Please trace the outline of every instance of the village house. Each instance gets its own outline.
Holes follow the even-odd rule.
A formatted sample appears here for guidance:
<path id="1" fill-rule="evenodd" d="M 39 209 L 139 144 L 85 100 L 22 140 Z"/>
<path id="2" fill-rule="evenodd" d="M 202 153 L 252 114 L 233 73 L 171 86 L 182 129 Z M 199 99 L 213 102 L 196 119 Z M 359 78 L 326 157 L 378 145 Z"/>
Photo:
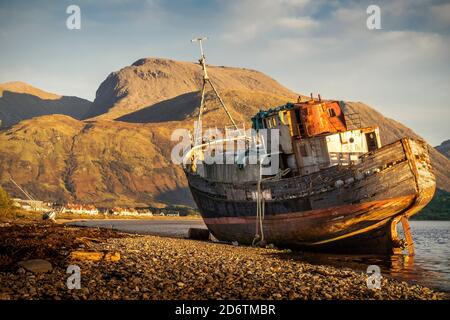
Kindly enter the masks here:
<path id="1" fill-rule="evenodd" d="M 35 200 L 26 200 L 17 198 L 13 198 L 13 205 L 24 210 L 31 211 L 43 211 L 48 210 L 48 208 L 44 203 L 43 201 Z"/>
<path id="2" fill-rule="evenodd" d="M 150 210 L 146 209 L 137 209 L 139 216 L 153 216 L 153 214 Z"/>
<path id="3" fill-rule="evenodd" d="M 175 216 L 179 216 L 179 213 L 177 212 L 175 213 L 167 213 L 166 216 L 173 216 L 171 217 Z"/>
<path id="4" fill-rule="evenodd" d="M 100 212 L 98 210 L 95 206 L 91 205 L 90 205 L 71 204 L 70 203 L 63 207 L 62 212 L 63 213 L 82 214 L 96 215 Z"/>
<path id="5" fill-rule="evenodd" d="M 135 216 L 139 214 L 137 210 L 133 208 L 126 208 L 114 207 L 112 210 L 112 214 L 115 215 L 131 216 Z"/>

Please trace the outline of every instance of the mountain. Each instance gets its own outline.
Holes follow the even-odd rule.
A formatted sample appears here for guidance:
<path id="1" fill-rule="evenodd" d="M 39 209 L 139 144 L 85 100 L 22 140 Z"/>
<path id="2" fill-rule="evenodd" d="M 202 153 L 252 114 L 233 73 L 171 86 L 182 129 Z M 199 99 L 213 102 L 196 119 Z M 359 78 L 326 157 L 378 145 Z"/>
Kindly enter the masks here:
<path id="1" fill-rule="evenodd" d="M 435 147 L 435 149 L 436 149 L 440 152 L 445 156 L 450 159 L 450 139 L 443 142 L 438 146 Z"/>
<path id="2" fill-rule="evenodd" d="M 129 94 L 125 97 L 111 85 L 109 93 L 104 88 L 111 78 L 111 74 L 101 85 L 93 106 L 98 107 L 101 100 L 118 101 L 116 105 L 129 104 L 139 98 L 142 102 L 140 110 L 122 116 L 121 121 L 110 121 L 119 114 L 115 109 L 90 119 L 83 121 L 60 115 L 43 116 L 24 121 L 0 133 L 0 144 L 8 147 L 0 151 L 0 182 L 12 195 L 21 196 L 9 180 L 10 175 L 29 192 L 41 199 L 94 203 L 101 206 L 123 205 L 127 206 L 177 204 L 194 205 L 180 166 L 172 164 L 170 157 L 172 147 L 175 143 L 170 140 L 172 131 L 177 128 L 191 129 L 196 118 L 200 101 L 198 87 L 192 86 L 182 90 L 169 86 L 197 76 L 197 64 L 157 59 L 142 59 L 142 63 L 152 71 L 157 65 L 173 71 L 162 80 L 167 86 L 165 94 L 171 98 L 149 99 L 149 95 L 137 96 L 142 85 L 140 80 L 129 79 L 123 90 Z M 248 122 L 250 117 L 260 109 L 282 104 L 296 99 L 297 95 L 261 73 L 245 69 L 211 67 L 210 77 L 230 80 L 230 87 L 226 88 L 224 82 L 217 86 L 237 123 Z M 207 107 L 203 119 L 210 125 L 224 126 L 224 113 L 215 97 L 208 91 L 205 98 Z M 115 79 L 124 79 L 122 72 L 128 73 L 129 69 L 125 68 L 113 74 Z M 154 74 L 163 74 L 156 70 Z M 154 96 L 162 96 L 161 92 Z"/>
<path id="3" fill-rule="evenodd" d="M 61 98 L 61 96 L 56 94 L 50 93 L 34 87 L 26 83 L 18 81 L 13 82 L 9 82 L 0 84 L 0 97 L 4 96 L 5 91 L 8 92 L 23 94 L 27 94 L 32 95 L 44 100 L 56 100 Z"/>
<path id="4" fill-rule="evenodd" d="M 44 91 L 22 82 L 9 82 L 0 84 L 0 127 L 9 127 L 23 120 L 43 115 L 54 114 L 65 114 L 77 119 L 82 119 L 88 111 L 92 104 L 90 101 L 76 97 L 62 96 Z"/>
<path id="5" fill-rule="evenodd" d="M 89 117 L 96 117 L 100 119 L 116 119 L 142 109 L 148 109 L 154 106 L 159 108 L 157 113 L 165 113 L 165 108 L 159 104 L 172 98 L 172 102 L 178 105 L 187 99 L 193 99 L 201 87 L 202 83 L 202 68 L 197 64 L 158 58 L 146 58 L 137 61 L 131 65 L 110 74 L 97 90 L 95 99 Z M 263 95 L 276 96 L 290 99 L 296 99 L 297 95 L 284 87 L 274 80 L 260 72 L 243 68 L 237 68 L 213 66 L 208 66 L 208 74 L 220 92 L 231 91 L 244 93 L 249 92 L 259 93 Z M 138 117 L 145 114 L 136 114 L 133 116 Z M 152 119 L 151 112 L 147 119 Z M 162 119 L 167 119 L 162 114 Z"/>
<path id="6" fill-rule="evenodd" d="M 197 116 L 201 81 L 200 67 L 192 63 L 161 59 L 142 59 L 132 65 L 109 75 L 99 88 L 88 119 L 81 121 L 62 115 L 48 115 L 23 121 L 0 133 L 0 166 L 0 184 L 15 196 L 21 195 L 9 181 L 10 176 L 39 199 L 93 203 L 102 206 L 124 205 L 125 206 L 179 204 L 194 205 L 180 166 L 171 163 L 170 154 L 174 142 L 169 138 L 175 128 L 191 128 Z M 259 72 L 246 69 L 210 66 L 209 73 L 237 122 L 249 124 L 249 117 L 262 108 L 277 106 L 296 99 L 297 94 L 285 88 L 269 77 Z M 363 125 L 379 125 L 383 145 L 405 136 L 418 137 L 413 131 L 394 120 L 387 118 L 372 108 L 360 102 L 347 102 L 348 112 L 359 112 Z M 227 117 L 210 91 L 206 95 L 206 111 L 204 117 L 204 125 L 222 127 L 228 124 Z M 440 188 L 450 191 L 450 161 L 430 146 L 430 152 Z"/>

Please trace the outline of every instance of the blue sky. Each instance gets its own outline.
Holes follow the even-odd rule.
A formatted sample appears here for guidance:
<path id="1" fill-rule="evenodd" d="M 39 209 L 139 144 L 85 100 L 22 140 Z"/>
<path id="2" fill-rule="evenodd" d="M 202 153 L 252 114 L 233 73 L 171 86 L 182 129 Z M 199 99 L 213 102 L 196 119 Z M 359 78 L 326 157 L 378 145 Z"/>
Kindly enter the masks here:
<path id="1" fill-rule="evenodd" d="M 208 61 L 212 64 L 245 67 L 263 71 L 294 91 L 306 94 L 320 92 L 322 97 L 366 102 L 387 116 L 406 124 L 434 145 L 450 137 L 450 62 L 450 2 L 425 0 L 383 1 L 236 0 L 220 1 L 181 0 L 175 1 L 150 0 L 146 1 L 127 0 L 90 1 L 0 1 L 0 82 L 18 80 L 27 82 L 42 89 L 61 94 L 78 96 L 93 100 L 97 88 L 110 72 L 120 69 L 143 57 L 164 57 L 186 61 L 195 61 L 198 57 L 198 48 L 189 42 L 193 36 L 206 35 L 210 38 L 205 45 Z M 66 7 L 76 3 L 81 9 L 81 30 L 66 29 Z M 366 26 L 367 8 L 372 3 L 381 8 L 381 30 L 368 30 Z"/>

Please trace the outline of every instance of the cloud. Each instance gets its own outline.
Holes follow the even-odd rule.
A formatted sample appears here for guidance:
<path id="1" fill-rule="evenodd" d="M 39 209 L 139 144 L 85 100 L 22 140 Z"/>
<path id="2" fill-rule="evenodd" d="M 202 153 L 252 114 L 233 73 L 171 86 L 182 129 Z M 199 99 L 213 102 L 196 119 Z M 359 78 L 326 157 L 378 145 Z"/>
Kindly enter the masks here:
<path id="1" fill-rule="evenodd" d="M 318 27 L 319 23 L 310 17 L 300 17 L 296 18 L 290 17 L 283 17 L 276 23 L 278 26 L 289 29 L 301 30 L 308 29 L 314 27 Z"/>
<path id="2" fill-rule="evenodd" d="M 447 102 L 450 98 L 450 66 L 448 62 L 450 51 L 450 36 L 439 28 L 424 27 L 421 30 L 420 25 L 427 25 L 428 18 L 426 13 L 428 9 L 424 4 L 420 7 L 418 2 L 410 3 L 414 8 L 405 8 L 406 16 L 401 16 L 401 9 L 409 4 L 395 2 L 395 6 L 388 3 L 381 3 L 382 17 L 382 30 L 368 30 L 366 26 L 366 4 L 351 4 L 334 8 L 320 18 L 314 17 L 314 26 L 301 33 L 295 33 L 280 29 L 275 33 L 268 35 L 264 33 L 257 35 L 257 43 L 265 43 L 258 54 L 258 61 L 270 61 L 271 65 L 262 65 L 263 70 L 281 80 L 281 82 L 301 93 L 320 92 L 324 97 L 364 101 L 372 105 L 386 115 L 405 123 L 435 144 L 450 136 L 450 130 L 446 120 L 450 115 L 450 110 L 447 106 Z M 415 17 L 415 25 L 407 17 Z M 442 15 L 446 17 L 444 9 Z"/>
<path id="3" fill-rule="evenodd" d="M 303 32 L 308 29 L 319 26 L 313 17 L 308 15 L 310 1 L 305 0 L 241 0 L 227 2 L 222 9 L 224 13 L 223 30 L 221 34 L 221 38 L 234 44 L 237 44 L 258 39 L 265 36 L 277 34 L 284 31 L 289 32 Z"/>
<path id="4" fill-rule="evenodd" d="M 446 4 L 439 5 L 435 5 L 430 8 L 431 12 L 436 21 L 445 26 L 450 26 L 450 3 L 446 3 Z"/>
<path id="5" fill-rule="evenodd" d="M 0 36 L 2 40 L 2 52 L 0 62 L 0 81 L 32 79 L 46 90 L 92 98 L 99 83 L 109 72 L 116 70 L 142 57 L 154 55 L 183 60 L 196 59 L 197 49 L 188 41 L 194 36 L 207 34 L 206 52 L 210 63 L 251 68 L 263 71 L 287 86 L 301 93 L 321 92 L 324 97 L 349 99 L 368 102 L 387 115 L 407 124 L 420 133 L 425 132 L 434 145 L 450 136 L 450 128 L 447 124 L 450 110 L 447 106 L 450 96 L 450 39 L 449 30 L 450 4 L 435 0 L 377 0 L 381 10 L 382 30 L 368 30 L 366 26 L 367 8 L 374 1 L 278 0 L 213 0 L 208 2 L 197 0 L 160 1 L 116 0 L 112 2 L 79 0 L 82 11 L 82 32 L 68 32 L 64 27 L 66 3 L 56 4 L 46 0 L 40 0 L 33 6 L 19 0 L 16 2 L 0 2 Z M 417 117 L 425 108 L 427 116 Z M 49 75 L 44 82 L 42 74 Z"/>

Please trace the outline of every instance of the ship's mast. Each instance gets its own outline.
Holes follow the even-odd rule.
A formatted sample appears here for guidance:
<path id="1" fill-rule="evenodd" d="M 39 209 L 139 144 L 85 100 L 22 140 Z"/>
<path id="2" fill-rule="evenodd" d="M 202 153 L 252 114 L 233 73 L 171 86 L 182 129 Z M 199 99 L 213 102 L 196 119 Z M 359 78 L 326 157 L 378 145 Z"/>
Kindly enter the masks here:
<path id="1" fill-rule="evenodd" d="M 194 136 L 195 140 L 193 141 L 197 142 L 198 136 L 200 132 L 201 121 L 204 108 L 205 101 L 205 97 L 206 85 L 209 84 L 213 90 L 215 94 L 223 108 L 233 125 L 236 130 L 237 126 L 229 111 L 212 82 L 207 73 L 206 61 L 204 53 L 203 48 L 202 42 L 208 39 L 205 37 L 201 37 L 199 38 L 195 38 L 190 41 L 193 42 L 199 42 L 200 48 L 201 58 L 199 59 L 199 63 L 202 67 L 203 73 L 203 79 L 201 95 L 201 101 L 198 118 L 197 129 Z"/>
<path id="2" fill-rule="evenodd" d="M 25 195 L 28 199 L 32 201 L 36 201 L 32 196 L 17 184 L 15 180 L 11 177 L 10 176 L 10 181 Z"/>

